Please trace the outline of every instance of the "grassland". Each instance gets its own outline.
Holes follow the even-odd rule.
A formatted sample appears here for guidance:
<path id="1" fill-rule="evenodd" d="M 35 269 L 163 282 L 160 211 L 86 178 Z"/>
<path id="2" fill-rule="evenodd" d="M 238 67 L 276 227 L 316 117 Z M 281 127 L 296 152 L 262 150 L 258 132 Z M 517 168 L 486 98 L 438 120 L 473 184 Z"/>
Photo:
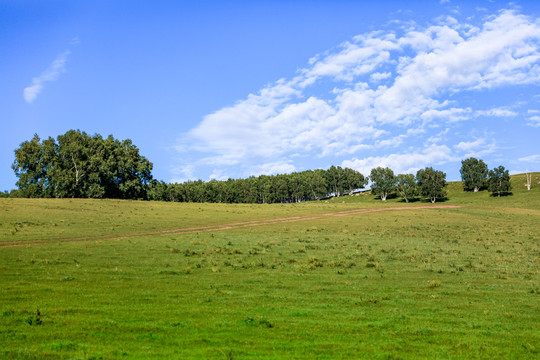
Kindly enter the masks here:
<path id="1" fill-rule="evenodd" d="M 523 175 L 513 177 L 513 196 L 493 198 L 487 192 L 463 193 L 460 182 L 449 184 L 449 199 L 441 204 L 460 208 L 430 208 L 429 203 L 417 202 L 408 205 L 395 198 L 383 203 L 368 195 L 344 197 L 320 202 L 280 205 L 187 204 L 131 201 L 0 199 L 0 313 L 0 357 L 30 359 L 194 358 L 227 359 L 283 358 L 312 359 L 356 358 L 385 359 L 540 358 L 540 174 L 536 173 L 532 191 L 525 191 Z M 354 213 L 353 209 L 386 210 Z M 224 229 L 224 225 L 245 223 Z M 412 208 L 399 212 L 396 207 Z M 327 215 L 339 212 L 346 216 Z"/>

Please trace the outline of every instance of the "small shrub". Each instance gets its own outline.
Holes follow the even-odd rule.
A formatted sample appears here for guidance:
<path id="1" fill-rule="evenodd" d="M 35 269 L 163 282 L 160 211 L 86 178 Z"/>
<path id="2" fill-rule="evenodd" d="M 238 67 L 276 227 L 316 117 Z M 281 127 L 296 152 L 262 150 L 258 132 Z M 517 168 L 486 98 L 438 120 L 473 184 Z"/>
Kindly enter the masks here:
<path id="1" fill-rule="evenodd" d="M 194 251 L 189 249 L 186 249 L 184 252 L 184 256 L 189 257 L 196 255 L 198 254 Z"/>
<path id="2" fill-rule="evenodd" d="M 35 314 L 33 314 L 26 318 L 26 323 L 32 326 L 35 325 L 42 325 L 41 314 L 39 310 L 40 309 L 37 309 Z"/>

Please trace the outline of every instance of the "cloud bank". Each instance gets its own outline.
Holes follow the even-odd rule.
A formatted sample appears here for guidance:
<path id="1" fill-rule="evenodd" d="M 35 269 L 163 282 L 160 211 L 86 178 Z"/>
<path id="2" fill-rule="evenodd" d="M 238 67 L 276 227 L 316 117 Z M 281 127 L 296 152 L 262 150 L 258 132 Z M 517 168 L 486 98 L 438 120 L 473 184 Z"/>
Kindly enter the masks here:
<path id="1" fill-rule="evenodd" d="M 332 163 L 353 168 L 367 174 L 375 166 L 388 166 L 398 173 L 415 171 L 422 167 L 458 161 L 467 156 L 482 156 L 497 151 L 498 146 L 491 134 L 465 133 L 463 123 L 473 123 L 485 118 L 512 119 L 521 113 L 516 104 L 480 103 L 469 100 L 487 91 L 540 84 L 540 22 L 510 9 L 484 18 L 477 24 L 461 22 L 451 17 L 441 18 L 437 24 L 424 27 L 410 25 L 390 31 L 377 31 L 357 36 L 334 49 L 309 59 L 309 66 L 301 69 L 291 79 L 281 79 L 240 101 L 205 116 L 198 126 L 182 136 L 178 149 L 199 154 L 196 164 L 213 168 L 213 172 L 238 177 L 299 169 L 297 164 L 318 164 L 309 168 L 323 167 Z M 539 115 L 529 113 L 523 121 L 531 127 L 539 127 Z"/>

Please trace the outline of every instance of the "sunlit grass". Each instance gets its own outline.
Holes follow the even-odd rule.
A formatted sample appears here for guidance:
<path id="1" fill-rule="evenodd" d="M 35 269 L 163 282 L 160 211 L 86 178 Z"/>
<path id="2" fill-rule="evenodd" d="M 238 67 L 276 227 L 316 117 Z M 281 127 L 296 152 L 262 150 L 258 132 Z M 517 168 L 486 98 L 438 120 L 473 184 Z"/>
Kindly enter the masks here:
<path id="1" fill-rule="evenodd" d="M 540 356 L 540 184 L 527 193 L 519 178 L 514 178 L 514 196 L 493 198 L 486 192 L 464 194 L 459 183 L 450 183 L 447 205 L 458 205 L 462 208 L 371 212 L 345 216 L 320 216 L 315 219 L 206 232 L 146 234 L 154 231 L 328 213 L 363 208 L 388 208 L 407 205 L 396 198 L 383 203 L 368 194 L 312 203 L 277 205 L 180 204 L 122 201 L 0 199 L 1 242 L 31 244 L 44 239 L 39 245 L 0 248 L 0 356 L 7 358 L 204 358 L 227 359 L 258 358 L 406 358 L 486 358 L 534 358 Z M 420 201 L 409 206 L 426 206 Z"/>

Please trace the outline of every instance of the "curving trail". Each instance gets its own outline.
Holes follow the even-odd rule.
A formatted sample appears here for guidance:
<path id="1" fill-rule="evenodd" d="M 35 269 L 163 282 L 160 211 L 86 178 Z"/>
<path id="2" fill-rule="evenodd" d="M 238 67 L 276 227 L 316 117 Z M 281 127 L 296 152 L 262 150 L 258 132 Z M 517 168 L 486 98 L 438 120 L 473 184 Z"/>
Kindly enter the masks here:
<path id="1" fill-rule="evenodd" d="M 19 240 L 12 240 L 0 241 L 0 248 L 46 245 L 51 243 L 64 242 L 79 242 L 99 240 L 114 240 L 137 237 L 167 234 L 188 234 L 202 232 L 222 231 L 227 230 L 259 226 L 321 219 L 325 217 L 341 217 L 373 212 L 428 209 L 452 209 L 459 208 L 462 206 L 444 205 L 430 205 L 426 206 L 402 207 L 395 207 L 371 209 L 358 209 L 312 215 L 299 216 L 241 222 L 217 225 L 172 229 L 147 232 L 124 234 L 112 234 L 62 238 L 29 240 L 25 241 Z"/>

